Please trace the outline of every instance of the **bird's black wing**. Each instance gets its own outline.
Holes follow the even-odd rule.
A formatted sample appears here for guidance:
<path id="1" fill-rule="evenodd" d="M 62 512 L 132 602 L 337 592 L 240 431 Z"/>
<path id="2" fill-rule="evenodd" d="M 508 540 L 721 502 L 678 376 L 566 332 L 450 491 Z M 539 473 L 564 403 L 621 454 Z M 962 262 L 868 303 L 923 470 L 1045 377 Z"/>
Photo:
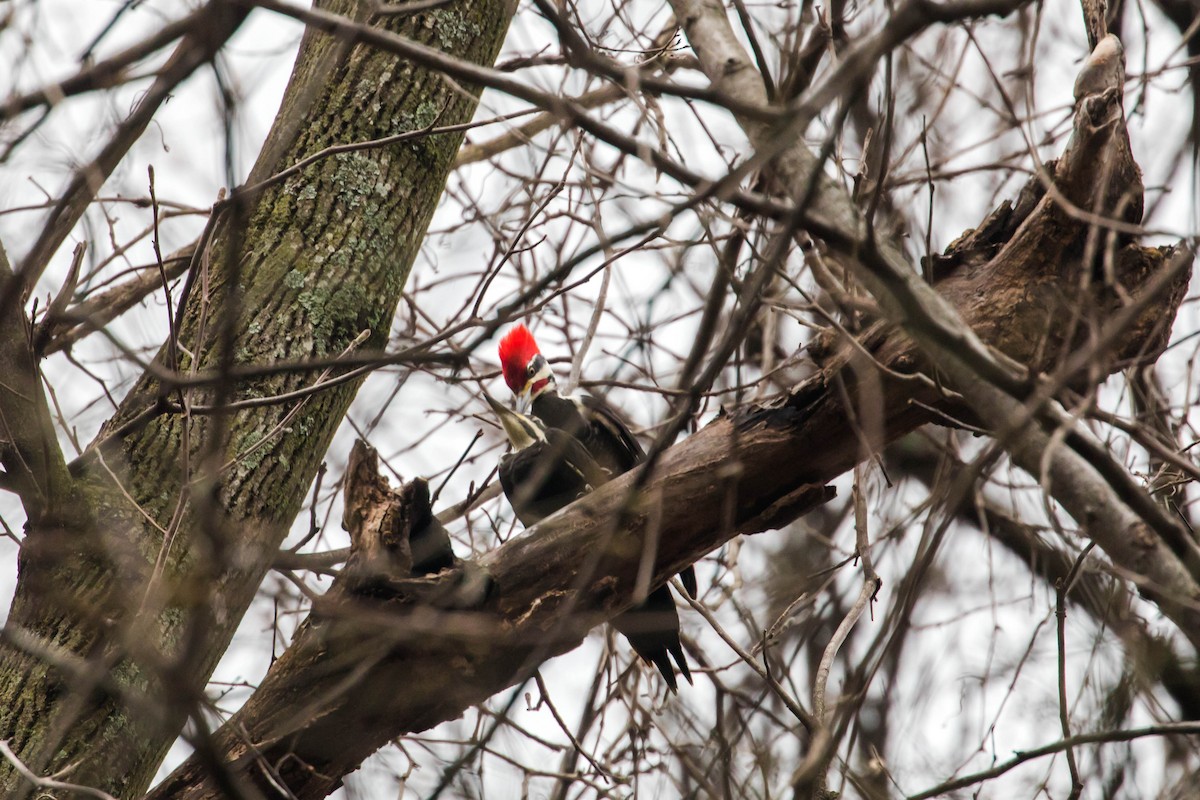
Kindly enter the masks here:
<path id="1" fill-rule="evenodd" d="M 522 524 L 529 526 L 554 513 L 607 481 L 609 477 L 577 439 L 556 429 L 546 429 L 546 440 L 506 455 L 501 460 L 499 475 L 502 487 Z"/>
<path id="2" fill-rule="evenodd" d="M 579 399 L 585 410 L 591 439 L 612 452 L 619 464 L 620 472 L 625 472 L 645 460 L 646 456 L 645 452 L 624 421 L 607 403 L 588 395 L 582 395 Z"/>
<path id="3" fill-rule="evenodd" d="M 645 452 L 624 421 L 607 403 L 588 395 L 582 395 L 579 399 L 586 412 L 586 420 L 590 428 L 589 437 L 598 447 L 608 451 L 622 474 L 646 459 Z M 698 587 L 694 566 L 690 565 L 678 574 L 687 593 L 693 600 L 698 598 Z M 602 464 L 604 458 L 597 458 Z"/>

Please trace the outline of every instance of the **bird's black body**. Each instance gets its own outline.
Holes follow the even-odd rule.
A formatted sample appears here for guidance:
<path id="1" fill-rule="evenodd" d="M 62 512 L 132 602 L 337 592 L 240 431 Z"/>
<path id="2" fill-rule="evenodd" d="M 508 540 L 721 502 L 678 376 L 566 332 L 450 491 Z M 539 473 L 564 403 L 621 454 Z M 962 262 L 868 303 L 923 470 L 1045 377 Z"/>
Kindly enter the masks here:
<path id="1" fill-rule="evenodd" d="M 552 388 L 535 397 L 531 406 L 532 414 L 548 428 L 566 431 L 579 440 L 599 465 L 615 477 L 631 469 L 645 460 L 646 454 L 628 427 L 612 409 L 601 401 L 586 395 L 577 400 L 562 396 Z M 688 595 L 697 598 L 697 586 L 694 568 L 690 565 L 679 574 Z"/>
<path id="2" fill-rule="evenodd" d="M 600 401 L 587 397 L 578 400 L 558 394 L 553 372 L 527 328 L 518 324 L 502 338 L 498 350 L 504 380 L 517 398 L 529 400 L 529 409 L 540 430 L 561 432 L 576 440 L 603 472 L 603 482 L 626 472 L 646 460 L 645 453 L 629 429 L 614 411 Z M 671 657 L 690 684 L 691 676 L 680 642 L 678 613 L 670 589 L 664 585 L 654 590 L 643 602 L 612 621 L 613 626 L 627 637 L 636 652 L 645 660 L 658 668 L 672 691 L 678 690 Z M 688 594 L 696 598 L 695 572 L 690 565 L 680 575 Z"/>
<path id="3" fill-rule="evenodd" d="M 499 466 L 499 478 L 503 489 L 521 523 L 526 526 L 533 525 L 607 481 L 608 477 L 578 440 L 557 429 L 543 429 L 545 440 L 536 442 L 522 449 L 513 451 L 503 456 Z"/>
<path id="4" fill-rule="evenodd" d="M 577 400 L 562 396 L 551 388 L 535 397 L 531 406 L 532 415 L 549 430 L 569 433 L 580 442 L 597 464 L 613 477 L 624 473 L 646 459 L 645 453 L 627 426 L 607 405 L 587 395 Z M 691 676 L 680 642 L 678 613 L 669 586 L 663 585 L 651 592 L 644 602 L 612 620 L 613 626 L 628 639 L 635 652 L 658 668 L 672 690 L 677 692 L 677 683 L 668 653 L 673 657 L 681 672 L 690 684 Z M 696 597 L 695 570 L 690 566 L 679 574 L 690 596 Z"/>
<path id="5" fill-rule="evenodd" d="M 578 439 L 599 465 L 615 477 L 627 471 L 645 460 L 645 452 L 624 423 L 605 404 L 589 396 L 584 396 L 577 401 L 550 390 L 536 396 L 531 405 L 532 415 L 550 429 L 562 430 Z"/>
<path id="6" fill-rule="evenodd" d="M 512 451 L 501 458 L 498 472 L 501 485 L 519 520 L 526 526 L 533 525 L 608 481 L 612 472 L 602 468 L 579 440 L 560 429 L 546 426 L 535 418 L 533 422 L 544 439 L 537 439 L 521 449 Z M 674 658 L 684 676 L 691 682 L 690 672 L 679 640 L 679 620 L 674 600 L 667 585 L 662 585 L 652 592 L 644 602 L 612 620 L 613 626 L 626 637 L 637 654 L 658 668 L 672 691 L 677 691 L 677 683 L 670 658 Z"/>

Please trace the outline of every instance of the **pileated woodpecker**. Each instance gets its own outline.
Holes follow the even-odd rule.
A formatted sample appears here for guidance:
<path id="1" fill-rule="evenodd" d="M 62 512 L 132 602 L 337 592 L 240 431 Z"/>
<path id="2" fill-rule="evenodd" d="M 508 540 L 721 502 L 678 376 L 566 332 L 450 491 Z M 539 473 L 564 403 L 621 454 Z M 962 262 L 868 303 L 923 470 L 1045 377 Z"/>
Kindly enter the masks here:
<path id="1" fill-rule="evenodd" d="M 593 397 L 564 397 L 558 391 L 554 375 L 528 329 L 519 324 L 508 332 L 499 343 L 499 354 L 504 378 L 521 407 L 527 407 L 545 430 L 565 432 L 580 442 L 595 462 L 612 477 L 622 474 L 646 459 L 645 453 L 629 429 L 611 408 Z M 640 656 L 657 667 L 673 691 L 678 689 L 668 653 L 673 655 L 681 673 L 691 684 L 691 676 L 679 642 L 679 621 L 673 597 L 668 587 L 664 585 L 650 593 L 644 602 L 612 621 L 613 626 L 625 636 Z M 694 598 L 697 593 L 694 569 L 689 565 L 680 575 L 688 594 Z"/>
<path id="2" fill-rule="evenodd" d="M 485 397 L 500 421 L 514 449 L 501 458 L 498 471 L 501 485 L 522 525 L 531 526 L 611 479 L 611 474 L 600 466 L 577 439 L 556 428 L 548 428 L 539 420 L 508 409 L 485 392 Z M 612 625 L 627 638 L 637 654 L 658 668 L 672 691 L 678 692 L 671 656 L 689 683 L 692 679 L 679 639 L 679 619 L 673 598 L 665 584 L 651 593 L 643 603 L 612 620 Z"/>
<path id="3" fill-rule="evenodd" d="M 502 488 L 521 523 L 528 527 L 537 523 L 609 480 L 609 476 L 595 461 L 579 441 L 560 430 L 548 429 L 538 420 L 509 409 L 485 392 L 485 398 L 497 416 L 513 448 L 501 458 L 498 471 Z"/>

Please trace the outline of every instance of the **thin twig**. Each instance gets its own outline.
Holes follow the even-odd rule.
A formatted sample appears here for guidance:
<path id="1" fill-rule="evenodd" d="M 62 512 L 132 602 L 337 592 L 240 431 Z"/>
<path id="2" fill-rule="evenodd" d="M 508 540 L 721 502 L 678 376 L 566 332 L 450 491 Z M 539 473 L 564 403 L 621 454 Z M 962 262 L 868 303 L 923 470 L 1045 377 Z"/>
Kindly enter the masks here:
<path id="1" fill-rule="evenodd" d="M 925 800 L 952 792 L 997 777 L 1026 762 L 1082 745 L 1099 743 L 1126 742 L 1150 736 L 1192 735 L 1200 733 L 1200 722 L 1182 722 L 1155 725 L 1129 730 L 1113 730 L 1081 734 L 1026 751 L 1015 751 L 1015 756 L 988 769 L 957 778 L 908 796 L 905 800 Z"/>
<path id="2" fill-rule="evenodd" d="M 117 800 L 114 796 L 95 788 L 64 782 L 50 778 L 40 777 L 33 773 L 16 755 L 10 748 L 7 740 L 0 740 L 0 752 L 12 765 L 21 776 L 35 787 L 39 789 L 46 789 L 81 794 L 101 800 Z"/>
<path id="3" fill-rule="evenodd" d="M 560 715 L 550 698 L 549 692 L 539 671 L 534 673 L 534 678 L 542 699 L 546 704 L 552 715 L 562 731 L 567 736 L 576 752 L 584 757 L 597 773 L 607 780 L 621 782 L 607 769 L 593 758 L 591 754 L 587 752 Z"/>
<path id="4" fill-rule="evenodd" d="M 815 737 L 808 756 L 792 778 L 792 788 L 811 786 L 813 797 L 823 797 L 825 786 L 825 771 L 837 742 L 832 733 L 832 712 L 827 712 L 826 700 L 827 684 L 833 662 L 849 634 L 877 593 L 881 582 L 874 569 L 870 553 L 869 529 L 863 484 L 866 469 L 861 462 L 855 466 L 853 496 L 857 553 L 862 562 L 863 582 L 857 599 L 838 626 L 822 654 L 814 679 L 812 694 L 812 704 L 822 737 Z M 818 747 L 817 738 L 822 738 Z"/>
<path id="5" fill-rule="evenodd" d="M 1068 707 L 1066 679 L 1066 656 L 1065 635 L 1066 603 L 1067 597 L 1084 562 L 1091 551 L 1095 546 L 1095 542 L 1091 542 L 1080 552 L 1066 578 L 1055 582 L 1056 602 L 1058 665 L 1059 718 L 1064 740 L 1070 740 L 1071 734 Z M 1073 748 L 1068 746 L 1065 751 L 1072 784 L 1068 800 L 1077 800 L 1081 793 L 1083 786 Z"/>
<path id="6" fill-rule="evenodd" d="M 707 621 L 712 628 L 740 659 L 760 676 L 777 695 L 787 708 L 808 731 L 815 731 L 818 726 L 816 716 L 804 709 L 751 653 L 744 649 L 723 627 L 707 607 L 700 602 L 691 598 L 678 578 L 673 578 L 671 582 L 678 595 L 682 597 L 689 605 Z"/>

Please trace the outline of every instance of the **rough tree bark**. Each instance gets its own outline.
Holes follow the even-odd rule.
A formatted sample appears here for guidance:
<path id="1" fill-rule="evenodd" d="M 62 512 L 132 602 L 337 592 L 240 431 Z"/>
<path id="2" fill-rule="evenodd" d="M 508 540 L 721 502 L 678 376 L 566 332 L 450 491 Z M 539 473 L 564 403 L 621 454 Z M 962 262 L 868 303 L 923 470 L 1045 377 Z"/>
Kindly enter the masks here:
<path id="1" fill-rule="evenodd" d="M 402 288 L 462 138 L 453 132 L 328 157 L 259 192 L 234 194 L 216 207 L 207 237 L 193 259 L 174 335 L 84 456 L 67 468 L 46 416 L 27 323 L 6 314 L 0 356 L 20 380 L 1 384 L 0 412 L 18 425 L 5 437 L 4 466 L 26 505 L 29 522 L 19 561 L 19 583 L 0 649 L 0 736 L 37 775 L 64 772 L 72 781 L 127 798 L 141 794 L 206 684 L 298 510 L 331 438 L 362 378 L 293 401 L 222 410 L 229 403 L 282 395 L 314 384 L 314 371 L 279 372 L 235 380 L 239 365 L 331 358 L 351 348 L 383 349 Z M 324 148 L 471 120 L 479 88 L 446 81 L 441 75 L 390 54 L 309 33 L 303 40 L 286 96 L 247 186 L 254 185 Z M 424 13 L 371 19 L 369 2 L 329 0 L 321 6 L 482 65 L 494 62 L 511 18 L 512 4 L 498 0 L 445 3 Z M 31 790 L 7 762 L 0 763 L 0 795 L 20 798 Z M 5 297 L 16 291 L 11 272 L 5 269 Z M 192 381 L 170 379 L 173 369 Z"/>
<path id="2" fill-rule="evenodd" d="M 771 402 L 739 409 L 665 452 L 643 490 L 632 497 L 640 472 L 630 473 L 495 551 L 482 561 L 494 581 L 494 592 L 482 606 L 466 611 L 449 607 L 458 576 L 451 571 L 426 582 L 385 570 L 367 580 L 357 564 L 330 590 L 247 704 L 217 733 L 216 748 L 248 795 L 282 782 L 298 798 L 324 797 L 364 756 L 401 734 L 427 729 L 525 678 L 542 660 L 575 647 L 590 628 L 631 604 L 644 548 L 654 546 L 656 584 L 734 536 L 781 527 L 829 497 L 827 482 L 890 440 L 928 422 L 944 422 L 948 413 L 988 421 L 1019 459 L 1061 456 L 1044 443 L 1047 424 L 1032 414 L 1013 439 L 1012 419 L 994 423 L 994 385 L 965 386 L 981 377 L 958 366 L 948 387 L 929 377 L 941 372 L 940 350 L 973 335 L 995 373 L 1021 396 L 1005 395 L 1018 409 L 1036 411 L 1050 402 L 1033 376 L 1049 372 L 1079 388 L 1132 360 L 1152 360 L 1161 352 L 1190 274 L 1191 253 L 1183 248 L 1144 248 L 1105 231 L 1140 205 L 1142 189 L 1120 113 L 1120 75 L 1109 71 L 1081 92 L 1075 135 L 1060 159 L 1031 181 L 1016 204 L 1005 203 L 976 230 L 966 233 L 939 261 L 941 299 L 950 307 L 950 341 L 927 344 L 928 334 L 882 323 L 855 344 L 830 348 L 824 368 L 809 380 Z M 1200 640 L 1195 567 L 1189 553 L 1146 523 L 1124 524 L 1139 498 L 1083 470 L 1061 490 L 1064 503 L 1117 564 L 1149 579 L 1143 588 L 1193 641 Z M 194 757 L 154 791 L 153 798 L 219 798 L 207 765 Z M 842 234 L 825 246 L 831 258 L 865 260 L 856 269 L 882 268 L 864 243 Z M 395 530 L 356 533 L 356 552 L 387 550 Z M 404 518 L 409 489 L 379 499 L 392 518 Z M 1080 375 L 1071 368 L 1082 347 L 1101 369 Z M 1119 345 L 1109 329 L 1089 324 L 1111 319 L 1121 322 Z M 882 424 L 859 427 L 864 408 L 878 413 Z M 896 299 L 884 295 L 881 314 L 887 316 Z M 1099 231 L 1107 246 L 1089 246 Z M 917 306 L 904 321 L 931 309 Z M 1084 68 L 1094 78 L 1095 60 Z M 1008 372 L 1018 361 L 1024 373 Z"/>

